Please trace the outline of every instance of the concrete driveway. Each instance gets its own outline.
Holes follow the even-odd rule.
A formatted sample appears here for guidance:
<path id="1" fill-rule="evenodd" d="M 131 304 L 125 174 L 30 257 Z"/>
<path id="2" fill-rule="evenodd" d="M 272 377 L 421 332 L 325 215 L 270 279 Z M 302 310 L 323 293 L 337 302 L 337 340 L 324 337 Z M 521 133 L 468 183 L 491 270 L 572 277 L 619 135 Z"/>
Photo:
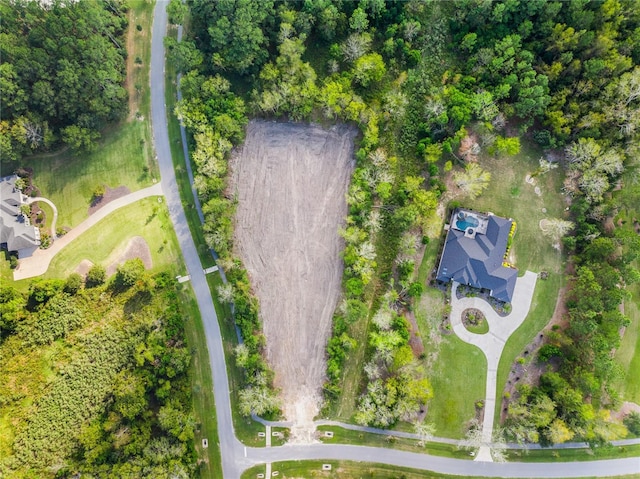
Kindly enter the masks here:
<path id="1" fill-rule="evenodd" d="M 487 374 L 482 439 L 483 444 L 476 457 L 477 461 L 492 461 L 489 445 L 492 441 L 493 429 L 496 401 L 497 379 L 497 370 L 504 346 L 507 340 L 524 321 L 530 308 L 538 274 L 528 271 L 521 277 L 517 278 L 512 304 L 512 310 L 509 315 L 502 317 L 498 315 L 488 302 L 478 297 L 457 299 L 456 291 L 459 284 L 454 282 L 452 286 L 451 303 L 451 322 L 454 332 L 460 339 L 481 349 L 487 359 Z M 484 315 L 489 327 L 488 334 L 475 334 L 466 329 L 462 321 L 462 312 L 470 307 L 480 310 Z"/>

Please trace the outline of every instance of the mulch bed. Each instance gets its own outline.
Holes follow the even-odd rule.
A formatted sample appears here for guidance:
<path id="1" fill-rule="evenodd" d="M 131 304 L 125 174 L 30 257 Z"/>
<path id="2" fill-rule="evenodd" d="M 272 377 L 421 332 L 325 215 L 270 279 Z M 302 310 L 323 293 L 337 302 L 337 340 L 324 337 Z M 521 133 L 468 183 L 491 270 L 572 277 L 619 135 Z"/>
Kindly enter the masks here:
<path id="1" fill-rule="evenodd" d="M 88 210 L 88 214 L 91 215 L 110 202 L 121 197 L 125 196 L 131 192 L 126 186 L 120 186 L 113 189 L 106 187 L 105 192 L 103 196 L 93 201 L 92 202 Z"/>

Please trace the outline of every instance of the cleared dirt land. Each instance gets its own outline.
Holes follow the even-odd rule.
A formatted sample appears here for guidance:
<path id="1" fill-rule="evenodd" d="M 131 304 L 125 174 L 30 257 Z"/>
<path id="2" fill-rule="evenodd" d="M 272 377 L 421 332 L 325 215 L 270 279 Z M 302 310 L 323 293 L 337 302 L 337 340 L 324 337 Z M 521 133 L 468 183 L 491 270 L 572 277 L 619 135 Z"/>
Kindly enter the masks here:
<path id="1" fill-rule="evenodd" d="M 343 266 L 340 255 L 343 245 L 338 233 L 346 215 L 345 196 L 354 164 L 353 145 L 356 130 L 343 126 L 335 126 L 330 129 L 300 124 L 252 121 L 247 128 L 246 142 L 233 159 L 234 187 L 238 202 L 236 217 L 236 247 L 250 275 L 253 288 L 259 299 L 264 331 L 267 341 L 268 359 L 275 372 L 275 385 L 282 390 L 281 396 L 286 418 L 295 423 L 291 436 L 298 440 L 309 440 L 313 418 L 318 412 L 325 369 L 325 348 L 331 326 L 331 320 L 339 295 Z"/>

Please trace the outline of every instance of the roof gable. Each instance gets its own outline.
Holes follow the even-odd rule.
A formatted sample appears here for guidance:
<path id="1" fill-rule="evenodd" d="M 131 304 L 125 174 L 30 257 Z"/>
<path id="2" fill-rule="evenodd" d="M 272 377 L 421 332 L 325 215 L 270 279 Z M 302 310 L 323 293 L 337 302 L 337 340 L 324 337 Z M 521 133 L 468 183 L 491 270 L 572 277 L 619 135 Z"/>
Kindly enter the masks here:
<path id="1" fill-rule="evenodd" d="M 503 266 L 503 258 L 506 251 L 512 220 L 499 217 L 491 214 L 485 215 L 463 209 L 456 209 L 452 215 L 436 278 L 445 282 L 452 280 L 475 287 L 491 290 L 491 296 L 502 301 L 511 302 L 517 276 L 517 270 Z M 477 228 L 472 225 L 478 224 Z"/>

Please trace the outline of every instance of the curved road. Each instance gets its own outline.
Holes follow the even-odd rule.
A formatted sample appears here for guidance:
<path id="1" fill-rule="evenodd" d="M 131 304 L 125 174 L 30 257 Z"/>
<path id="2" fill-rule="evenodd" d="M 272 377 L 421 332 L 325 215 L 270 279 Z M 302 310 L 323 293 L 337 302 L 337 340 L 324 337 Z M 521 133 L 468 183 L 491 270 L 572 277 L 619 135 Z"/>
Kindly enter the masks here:
<path id="1" fill-rule="evenodd" d="M 151 109 L 155 146 L 162 179 L 162 186 L 170 213 L 203 320 L 213 380 L 223 474 L 226 479 L 239 478 L 243 470 L 255 464 L 285 460 L 304 459 L 338 459 L 384 463 L 404 466 L 450 474 L 501 477 L 572 477 L 637 473 L 640 469 L 640 458 L 631 458 L 583 463 L 481 463 L 389 449 L 344 445 L 315 444 L 311 445 L 289 445 L 271 448 L 246 448 L 236 439 L 233 428 L 227 375 L 220 331 L 213 303 L 194 242 L 191 236 L 177 186 L 169 145 L 165 99 L 164 74 L 164 51 L 163 38 L 166 32 L 167 18 L 166 10 L 167 0 L 157 0 L 154 13 L 150 75 L 151 89 Z"/>

